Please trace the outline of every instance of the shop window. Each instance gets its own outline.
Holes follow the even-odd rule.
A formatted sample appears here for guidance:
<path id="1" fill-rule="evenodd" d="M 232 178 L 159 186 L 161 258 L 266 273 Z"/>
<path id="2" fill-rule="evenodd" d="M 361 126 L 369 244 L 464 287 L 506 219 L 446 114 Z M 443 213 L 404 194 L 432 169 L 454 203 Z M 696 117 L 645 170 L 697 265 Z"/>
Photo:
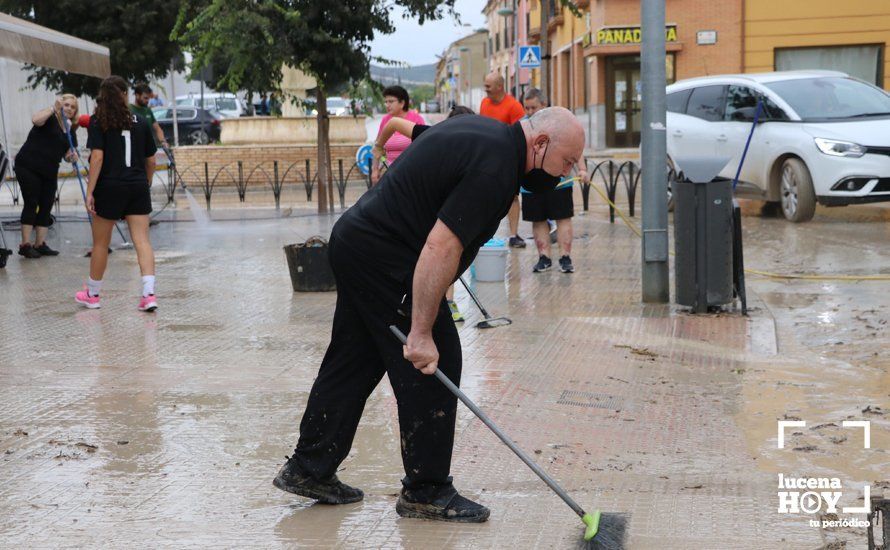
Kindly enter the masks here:
<path id="1" fill-rule="evenodd" d="M 790 48 L 776 48 L 775 53 L 775 69 L 779 71 L 796 70 L 831 70 L 840 71 L 880 87 L 883 83 L 882 66 L 882 45 L 858 45 L 852 46 Z"/>

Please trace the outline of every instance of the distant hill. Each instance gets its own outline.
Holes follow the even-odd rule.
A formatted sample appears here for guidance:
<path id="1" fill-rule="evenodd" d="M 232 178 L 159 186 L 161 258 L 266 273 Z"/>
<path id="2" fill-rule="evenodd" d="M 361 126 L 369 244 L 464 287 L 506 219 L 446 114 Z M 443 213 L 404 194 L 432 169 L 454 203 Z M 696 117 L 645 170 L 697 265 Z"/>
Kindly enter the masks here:
<path id="1" fill-rule="evenodd" d="M 399 84 L 400 81 L 402 86 L 433 85 L 436 73 L 436 64 L 419 65 L 408 67 L 388 67 L 372 65 L 370 70 L 372 79 L 384 85 Z"/>

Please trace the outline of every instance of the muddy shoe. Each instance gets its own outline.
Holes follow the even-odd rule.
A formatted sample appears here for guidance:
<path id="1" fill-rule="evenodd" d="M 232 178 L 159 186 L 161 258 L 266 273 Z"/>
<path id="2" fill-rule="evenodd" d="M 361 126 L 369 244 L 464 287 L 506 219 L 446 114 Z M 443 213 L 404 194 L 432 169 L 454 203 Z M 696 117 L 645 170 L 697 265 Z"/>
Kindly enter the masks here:
<path id="1" fill-rule="evenodd" d="M 363 500 L 363 491 L 340 482 L 336 475 L 324 480 L 316 480 L 300 473 L 293 460 L 289 459 L 281 468 L 273 481 L 273 485 L 281 490 L 316 500 L 321 503 L 328 504 L 345 504 L 357 502 Z"/>
<path id="2" fill-rule="evenodd" d="M 396 506 L 396 511 L 400 516 L 408 518 L 424 519 L 453 522 L 480 523 L 487 521 L 491 511 L 486 507 L 472 501 L 458 494 L 456 490 L 452 488 L 449 492 L 431 502 L 412 502 L 403 489 Z"/>

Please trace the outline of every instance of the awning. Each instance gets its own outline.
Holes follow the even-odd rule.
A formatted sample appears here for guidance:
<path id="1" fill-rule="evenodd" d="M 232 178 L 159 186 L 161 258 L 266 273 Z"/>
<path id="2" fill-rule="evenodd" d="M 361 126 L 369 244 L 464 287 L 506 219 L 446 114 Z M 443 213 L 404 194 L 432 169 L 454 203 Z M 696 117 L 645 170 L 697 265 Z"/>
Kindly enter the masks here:
<path id="1" fill-rule="evenodd" d="M 107 48 L 0 12 L 0 56 L 21 62 L 64 71 L 103 78 L 110 75 L 110 52 Z"/>

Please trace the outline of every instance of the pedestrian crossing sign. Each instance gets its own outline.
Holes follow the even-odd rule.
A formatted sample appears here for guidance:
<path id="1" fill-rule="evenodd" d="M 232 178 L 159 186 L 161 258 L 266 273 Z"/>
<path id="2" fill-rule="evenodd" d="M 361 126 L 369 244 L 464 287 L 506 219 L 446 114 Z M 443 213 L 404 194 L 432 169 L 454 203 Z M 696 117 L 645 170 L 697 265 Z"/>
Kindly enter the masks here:
<path id="1" fill-rule="evenodd" d="M 540 46 L 520 46 L 519 53 L 519 66 L 522 68 L 538 68 L 541 64 Z"/>

